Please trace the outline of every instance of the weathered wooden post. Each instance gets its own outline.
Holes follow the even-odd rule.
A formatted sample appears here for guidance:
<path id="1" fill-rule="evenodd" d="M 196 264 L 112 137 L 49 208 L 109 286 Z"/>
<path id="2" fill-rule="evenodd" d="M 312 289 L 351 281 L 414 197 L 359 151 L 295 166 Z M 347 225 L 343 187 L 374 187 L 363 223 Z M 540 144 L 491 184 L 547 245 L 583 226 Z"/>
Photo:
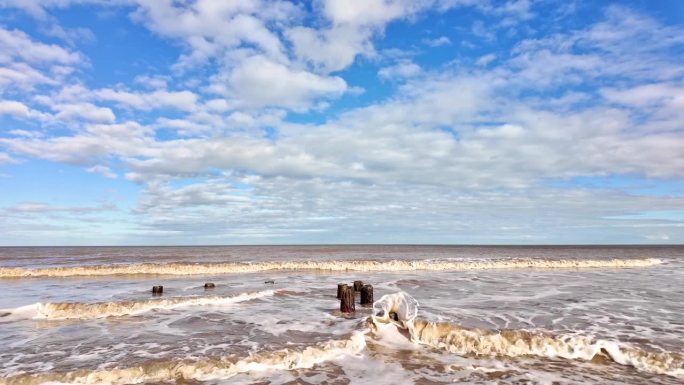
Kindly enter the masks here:
<path id="1" fill-rule="evenodd" d="M 342 289 L 340 301 L 340 311 L 343 313 L 351 313 L 355 312 L 355 293 L 352 287 L 347 285 L 343 285 Z"/>
<path id="2" fill-rule="evenodd" d="M 363 286 L 363 282 L 361 281 L 354 281 L 353 285 L 354 289 L 355 292 L 361 291 L 361 290 Z"/>
<path id="3" fill-rule="evenodd" d="M 365 284 L 361 289 L 360 302 L 361 305 L 366 305 L 373 304 L 374 301 L 373 296 L 373 286 L 369 284 Z"/>
<path id="4" fill-rule="evenodd" d="M 161 295 L 163 292 L 163 286 L 153 286 L 152 290 L 152 294 L 157 295 Z"/>
<path id="5" fill-rule="evenodd" d="M 206 283 L 204 285 L 205 290 L 206 289 L 211 289 L 215 288 L 215 284 L 210 282 Z"/>
<path id="6" fill-rule="evenodd" d="M 343 287 L 348 286 L 347 284 L 341 283 L 337 285 L 337 299 L 341 299 L 341 295 L 342 293 Z"/>

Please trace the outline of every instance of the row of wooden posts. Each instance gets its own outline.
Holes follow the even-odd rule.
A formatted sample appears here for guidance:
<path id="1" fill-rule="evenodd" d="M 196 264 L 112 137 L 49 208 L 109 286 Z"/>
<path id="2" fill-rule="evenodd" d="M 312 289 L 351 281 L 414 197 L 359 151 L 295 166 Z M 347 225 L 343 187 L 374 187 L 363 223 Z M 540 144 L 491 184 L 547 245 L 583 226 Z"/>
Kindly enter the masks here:
<path id="1" fill-rule="evenodd" d="M 369 284 L 364 285 L 362 281 L 354 281 L 352 285 L 350 285 L 343 283 L 338 284 L 337 291 L 337 297 L 340 301 L 340 311 L 343 313 L 351 313 L 355 312 L 355 301 L 356 293 L 360 292 L 360 305 L 372 305 L 374 301 L 373 296 L 373 286 Z M 159 285 L 152 287 L 152 295 L 163 295 L 163 286 Z M 204 284 L 204 289 L 211 289 L 215 288 L 215 284 L 210 282 Z M 266 281 L 266 283 L 275 283 L 272 281 Z"/>
<path id="2" fill-rule="evenodd" d="M 153 286 L 152 289 L 152 294 L 155 295 L 162 295 L 163 293 L 163 286 L 159 285 L 157 286 Z M 215 284 L 210 282 L 208 282 L 204 284 L 204 288 L 207 289 L 211 289 L 215 288 Z"/>
<path id="3" fill-rule="evenodd" d="M 340 311 L 343 313 L 351 313 L 355 312 L 355 300 L 356 292 L 360 292 L 360 305 L 372 305 L 374 301 L 373 298 L 373 286 L 369 284 L 364 285 L 362 281 L 355 281 L 351 286 L 347 284 L 343 283 L 338 284 L 337 293 L 337 298 L 340 299 Z"/>

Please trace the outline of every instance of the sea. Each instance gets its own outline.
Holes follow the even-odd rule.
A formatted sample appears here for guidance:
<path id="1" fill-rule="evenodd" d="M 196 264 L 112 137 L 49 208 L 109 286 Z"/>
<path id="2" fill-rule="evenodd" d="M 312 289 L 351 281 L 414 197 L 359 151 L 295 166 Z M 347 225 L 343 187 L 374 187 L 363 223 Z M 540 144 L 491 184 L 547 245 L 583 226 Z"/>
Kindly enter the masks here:
<path id="1" fill-rule="evenodd" d="M 0 385 L 56 384 L 482 384 L 684 384 L 684 246 L 327 246 L 103 247 L 0 247 Z M 338 284 L 351 284 L 356 280 L 373 287 L 373 302 L 362 305 L 357 292 L 354 313 L 342 313 L 337 295 Z M 152 294 L 152 286 L 163 286 L 162 294 Z"/>

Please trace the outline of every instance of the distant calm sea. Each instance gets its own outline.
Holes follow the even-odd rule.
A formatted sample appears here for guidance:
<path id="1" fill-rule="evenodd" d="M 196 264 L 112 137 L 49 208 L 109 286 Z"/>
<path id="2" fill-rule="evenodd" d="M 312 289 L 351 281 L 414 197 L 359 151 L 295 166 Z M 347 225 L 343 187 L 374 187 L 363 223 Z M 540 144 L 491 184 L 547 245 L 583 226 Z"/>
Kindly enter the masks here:
<path id="1" fill-rule="evenodd" d="M 0 248 L 0 384 L 76 383 L 81 384 L 185 383 L 231 384 L 681 384 L 684 380 L 684 246 L 568 247 L 346 246 L 242 246 L 238 247 L 46 247 Z M 374 286 L 375 307 L 357 305 L 354 315 L 341 314 L 336 296 L 337 284 L 361 280 Z M 163 296 L 152 296 L 152 285 L 164 285 Z M 205 282 L 215 283 L 215 289 L 204 289 Z"/>

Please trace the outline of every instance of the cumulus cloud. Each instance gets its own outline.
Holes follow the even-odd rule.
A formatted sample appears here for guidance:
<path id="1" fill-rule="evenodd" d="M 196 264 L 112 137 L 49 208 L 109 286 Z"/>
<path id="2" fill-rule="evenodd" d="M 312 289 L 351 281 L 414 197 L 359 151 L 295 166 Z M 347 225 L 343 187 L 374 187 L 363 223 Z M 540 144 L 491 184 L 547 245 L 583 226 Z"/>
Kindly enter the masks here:
<path id="1" fill-rule="evenodd" d="M 320 97 L 337 97 L 343 94 L 347 89 L 347 84 L 341 77 L 321 76 L 307 71 L 293 69 L 262 56 L 253 56 L 246 59 L 230 72 L 225 79 L 228 85 L 226 96 L 235 99 L 238 105 L 249 107 L 284 107 L 302 110 L 307 108 L 311 100 Z"/>
<path id="2" fill-rule="evenodd" d="M 79 53 L 71 52 L 57 45 L 40 43 L 33 40 L 23 31 L 0 28 L 0 63 L 8 63 L 16 59 L 19 59 L 28 63 L 52 63 L 73 64 L 83 59 Z"/>
<path id="3" fill-rule="evenodd" d="M 0 100 L 0 115 L 6 114 L 19 117 L 28 117 L 30 112 L 28 107 L 24 104 L 20 102 L 16 101 L 8 100 Z"/>
<path id="4" fill-rule="evenodd" d="M 60 104 L 52 106 L 52 109 L 56 111 L 55 118 L 62 120 L 71 120 L 77 118 L 83 119 L 87 121 L 98 122 L 114 122 L 116 118 L 113 112 L 110 108 L 97 106 L 90 103 L 80 103 L 76 104 Z"/>

